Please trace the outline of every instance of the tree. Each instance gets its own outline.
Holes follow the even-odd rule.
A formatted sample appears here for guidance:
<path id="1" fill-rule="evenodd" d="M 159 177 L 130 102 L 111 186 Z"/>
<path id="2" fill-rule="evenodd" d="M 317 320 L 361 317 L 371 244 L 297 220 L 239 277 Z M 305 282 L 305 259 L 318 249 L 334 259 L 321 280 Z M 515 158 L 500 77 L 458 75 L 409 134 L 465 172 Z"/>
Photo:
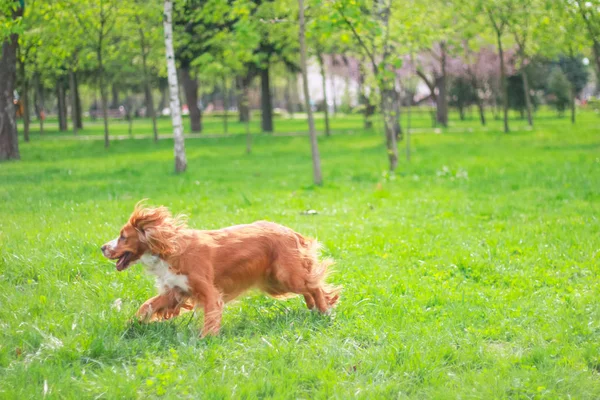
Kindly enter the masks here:
<path id="1" fill-rule="evenodd" d="M 473 50 L 471 42 L 472 37 L 465 37 L 463 45 L 465 74 L 469 81 L 475 96 L 474 100 L 478 107 L 481 124 L 486 126 L 485 108 L 485 103 L 492 95 L 491 82 L 495 80 L 495 76 L 497 73 L 497 68 L 493 65 L 497 65 L 497 54 L 487 47 L 480 47 L 477 51 Z"/>
<path id="2" fill-rule="evenodd" d="M 369 64 L 374 81 L 378 90 L 379 104 L 383 118 L 389 164 L 389 170 L 394 171 L 398 164 L 398 156 L 397 139 L 400 135 L 398 119 L 399 115 L 396 69 L 400 67 L 403 60 L 398 56 L 402 45 L 407 46 L 417 35 L 408 33 L 422 22 L 418 19 L 424 15 L 422 3 L 408 0 L 402 2 L 391 0 L 377 0 L 373 1 L 365 0 L 332 0 L 335 13 L 332 22 L 346 27 L 358 46 L 362 54 Z M 419 32 L 426 36 L 426 32 Z"/>
<path id="3" fill-rule="evenodd" d="M 503 42 L 503 38 L 509 25 L 509 21 L 514 11 L 513 0 L 479 0 L 478 4 L 481 9 L 486 15 L 493 29 L 497 43 L 500 65 L 500 84 L 503 109 L 504 132 L 507 133 L 510 131 L 508 119 L 508 107 L 509 109 L 508 98 L 507 75 L 505 63 Z"/>
<path id="4" fill-rule="evenodd" d="M 476 87 L 473 86 L 471 81 L 469 78 L 462 76 L 457 76 L 452 82 L 450 89 L 450 103 L 459 109 L 460 119 L 465 120 L 465 108 L 469 106 L 477 101 Z"/>
<path id="5" fill-rule="evenodd" d="M 532 105 L 530 95 L 529 82 L 527 74 L 526 66 L 529 61 L 529 50 L 532 43 L 535 44 L 535 38 L 533 36 L 539 23 L 538 6 L 540 5 L 538 1 L 534 0 L 520 0 L 515 3 L 513 12 L 509 24 L 510 29 L 517 45 L 517 53 L 520 66 L 519 71 L 521 78 L 524 102 L 529 126 L 533 126 Z"/>
<path id="6" fill-rule="evenodd" d="M 588 82 L 589 74 L 586 67 L 583 62 L 583 57 L 574 54 L 572 50 L 569 55 L 564 55 L 560 57 L 558 63 L 562 71 L 570 82 L 571 90 L 571 97 L 570 101 L 571 105 L 571 122 L 575 124 L 576 118 L 576 108 L 575 103 L 577 98 Z"/>
<path id="7" fill-rule="evenodd" d="M 37 52 L 42 43 L 43 30 L 37 27 L 43 24 L 43 18 L 46 11 L 47 5 L 42 3 L 31 0 L 23 10 L 23 15 L 20 21 L 20 30 L 23 32 L 19 35 L 18 58 L 18 80 L 20 81 L 19 90 L 19 101 L 23 110 L 23 138 L 25 142 L 29 142 L 30 114 L 30 98 L 29 94 L 33 75 L 30 70 L 36 58 Z"/>
<path id="8" fill-rule="evenodd" d="M 323 96 L 323 104 L 325 120 L 325 135 L 330 137 L 330 126 L 329 103 L 327 88 L 327 77 L 325 65 L 326 65 L 325 53 L 330 53 L 329 58 L 333 60 L 332 50 L 336 47 L 335 42 L 339 40 L 339 32 L 328 29 L 327 25 L 329 24 L 327 12 L 323 13 L 323 7 L 319 1 L 313 2 L 307 8 L 309 11 L 309 19 L 307 22 L 307 40 L 310 46 L 309 51 L 312 50 L 317 59 L 321 75 Z"/>
<path id="9" fill-rule="evenodd" d="M 569 81 L 566 76 L 559 67 L 552 68 L 549 78 L 548 85 L 548 89 L 550 96 L 550 101 L 556 108 L 559 114 L 562 115 L 570 102 L 571 96 L 571 87 Z"/>
<path id="10" fill-rule="evenodd" d="M 542 56 L 552 59 L 557 59 L 560 67 L 571 84 L 571 120 L 574 124 L 576 120 L 576 99 L 588 80 L 587 68 L 582 63 L 583 56 L 580 54 L 588 52 L 589 46 L 589 37 L 594 32 L 593 16 L 595 15 L 593 11 L 581 13 L 581 4 L 570 2 L 547 3 L 547 15 L 543 18 L 549 22 L 545 26 L 544 40 L 540 48 Z M 592 37 L 592 50 L 594 51 L 594 41 Z M 598 74 L 600 78 L 600 68 Z"/>
<path id="11" fill-rule="evenodd" d="M 119 10 L 118 9 L 120 2 L 116 0 L 95 0 L 84 5 L 72 3 L 71 11 L 76 18 L 86 37 L 91 38 L 90 43 L 96 56 L 98 85 L 101 97 L 104 126 L 104 139 L 105 147 L 109 147 L 108 104 L 108 100 L 105 64 L 106 49 L 111 33 L 117 22 Z"/>
<path id="12" fill-rule="evenodd" d="M 16 71 L 19 28 L 18 22 L 22 18 L 24 6 L 24 2 L 20 1 L 7 1 L 0 4 L 0 39 L 2 42 L 2 56 L 0 59 L 0 160 L 19 159 L 20 157 L 18 142 L 15 108 L 13 103 L 16 78 Z"/>
<path id="13" fill-rule="evenodd" d="M 185 151 L 185 147 L 183 135 L 183 129 L 179 99 L 177 73 L 175 63 L 175 57 L 173 43 L 172 16 L 172 0 L 164 0 L 164 33 L 169 86 L 170 96 L 170 104 L 174 138 L 175 170 L 177 173 L 184 172 L 187 166 Z"/>
<path id="14" fill-rule="evenodd" d="M 314 120 L 311 106 L 308 82 L 306 45 L 305 40 L 305 13 L 303 0 L 298 0 L 299 12 L 299 39 L 300 47 L 301 67 L 303 82 L 304 99 L 306 109 L 308 116 L 313 167 L 313 180 L 316 185 L 322 185 L 322 178 L 320 158 L 317 140 Z"/>
<path id="15" fill-rule="evenodd" d="M 156 112 L 153 99 L 150 78 L 150 68 L 148 64 L 148 59 L 152 49 L 153 37 L 157 32 L 154 24 L 143 25 L 143 21 L 154 21 L 160 19 L 160 11 L 155 7 L 153 2 L 144 2 L 139 0 L 135 0 L 134 5 L 134 15 L 137 26 L 139 38 L 139 49 L 142 61 L 143 81 L 146 111 L 146 115 L 150 116 L 152 120 L 154 141 L 158 141 L 158 134 Z"/>
<path id="16" fill-rule="evenodd" d="M 598 91 L 600 91 L 600 0 L 575 0 L 577 10 L 587 30 L 588 36 L 592 43 L 593 57 L 595 62 L 597 73 L 596 72 L 597 78 Z M 573 2 L 565 0 L 565 7 L 571 7 Z"/>
<path id="17" fill-rule="evenodd" d="M 317 57 L 320 69 L 322 79 L 323 101 L 324 112 L 325 120 L 325 132 L 326 136 L 330 136 L 329 106 L 328 102 L 327 93 L 327 83 L 325 67 L 324 58 L 322 48 L 318 46 L 317 49 Z"/>
<path id="18" fill-rule="evenodd" d="M 91 42 L 84 32 L 73 12 L 75 9 L 83 17 L 87 15 L 85 8 L 81 3 L 76 4 L 68 2 L 36 2 L 38 20 L 30 20 L 28 23 L 31 27 L 23 41 L 37 45 L 34 60 L 28 63 L 28 67 L 34 68 L 32 72 L 35 78 L 37 97 L 40 103 L 37 107 L 40 120 L 40 128 L 42 128 L 43 120 L 40 113 L 43 107 L 44 87 L 54 86 L 58 105 L 59 130 L 64 131 L 68 129 L 67 114 L 67 97 L 70 97 L 73 131 L 76 135 L 78 130 L 83 127 L 78 75 L 81 75 L 82 67 L 89 58 L 94 58 L 96 53 L 92 54 Z"/>
<path id="19" fill-rule="evenodd" d="M 417 44 L 421 54 L 415 59 L 418 63 L 416 72 L 429 88 L 436 105 L 436 121 L 444 127 L 448 127 L 448 93 L 450 82 L 450 76 L 457 71 L 452 71 L 453 65 L 457 61 L 455 56 L 460 50 L 461 37 L 459 37 L 460 27 L 466 21 L 458 21 L 457 15 L 460 10 L 456 10 L 456 5 L 444 0 L 427 0 L 428 9 L 425 16 L 427 28 L 419 28 L 418 33 L 426 31 L 427 35 L 418 34 L 420 38 Z"/>

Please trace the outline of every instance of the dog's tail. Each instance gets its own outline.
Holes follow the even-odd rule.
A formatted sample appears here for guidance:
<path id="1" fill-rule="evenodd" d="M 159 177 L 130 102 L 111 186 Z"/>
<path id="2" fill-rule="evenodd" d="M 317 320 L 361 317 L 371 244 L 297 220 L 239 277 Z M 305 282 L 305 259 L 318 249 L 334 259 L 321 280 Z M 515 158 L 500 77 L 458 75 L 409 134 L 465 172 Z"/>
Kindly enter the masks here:
<path id="1" fill-rule="evenodd" d="M 334 307 L 338 301 L 342 287 L 330 284 L 326 282 L 327 278 L 336 271 L 331 267 L 336 263 L 330 258 L 320 258 L 320 254 L 323 247 L 321 243 L 313 239 L 309 239 L 305 245 L 308 252 L 309 275 L 307 281 L 309 287 L 316 288 L 320 288 L 323 292 L 329 306 Z"/>

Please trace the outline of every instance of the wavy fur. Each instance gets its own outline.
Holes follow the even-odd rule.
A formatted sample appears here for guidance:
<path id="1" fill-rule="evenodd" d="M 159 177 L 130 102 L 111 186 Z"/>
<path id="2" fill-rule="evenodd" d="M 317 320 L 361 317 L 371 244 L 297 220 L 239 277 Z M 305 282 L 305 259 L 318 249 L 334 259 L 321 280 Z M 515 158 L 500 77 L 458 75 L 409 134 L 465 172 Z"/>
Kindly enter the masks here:
<path id="1" fill-rule="evenodd" d="M 318 241 L 306 237 L 284 226 L 269 222 L 262 221 L 215 230 L 202 230 L 188 229 L 184 215 L 173 216 L 166 207 L 149 208 L 141 201 L 136 206 L 127 223 L 122 229 L 118 244 L 114 246 L 114 241 L 102 247 L 107 258 L 118 259 L 117 270 L 124 270 L 136 260 L 148 260 L 148 252 L 155 265 L 162 266 L 156 278 L 160 294 L 144 303 L 137 314 L 145 321 L 168 319 L 179 315 L 180 311 L 200 306 L 204 309 L 204 322 L 203 335 L 215 334 L 219 331 L 224 303 L 232 300 L 253 287 L 258 288 L 276 298 L 285 298 L 302 294 L 308 308 L 325 313 L 337 304 L 341 287 L 325 283 L 334 260 L 320 258 L 321 246 Z M 149 272 L 154 270 L 148 264 Z"/>

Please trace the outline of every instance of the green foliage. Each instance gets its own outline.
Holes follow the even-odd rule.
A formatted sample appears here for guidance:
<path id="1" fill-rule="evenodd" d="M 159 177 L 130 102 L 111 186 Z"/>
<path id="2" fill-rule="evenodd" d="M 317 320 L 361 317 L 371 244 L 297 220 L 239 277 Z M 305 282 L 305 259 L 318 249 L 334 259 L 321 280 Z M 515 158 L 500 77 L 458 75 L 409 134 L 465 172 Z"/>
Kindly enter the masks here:
<path id="1" fill-rule="evenodd" d="M 523 87 L 523 80 L 521 74 L 517 75 L 514 75 L 507 78 L 507 87 L 508 99 L 509 107 L 514 110 L 522 112 L 526 109 L 526 104 L 525 95 Z"/>
<path id="2" fill-rule="evenodd" d="M 490 131 L 477 130 L 477 121 L 456 124 L 460 128 L 475 127 L 472 133 L 415 134 L 411 140 L 415 147 L 412 164 L 402 164 L 396 178 L 382 174 L 386 167 L 380 136 L 353 129 L 353 135 L 335 135 L 320 142 L 326 186 L 315 188 L 310 183 L 310 157 L 306 137 L 256 137 L 253 155 L 244 155 L 244 136 L 186 141 L 190 169 L 186 175 L 172 175 L 172 141 L 116 140 L 108 151 L 95 141 L 33 139 L 22 151 L 21 162 L 2 164 L 0 174 L 0 398 L 99 398 L 411 398 L 595 398 L 599 392 L 600 347 L 599 262 L 600 166 L 596 115 L 582 112 L 577 126 L 544 113 L 534 131 L 518 130 L 499 140 L 499 125 L 490 120 Z M 99 246 L 115 236 L 136 202 L 142 197 L 188 215 L 192 227 L 209 229 L 261 219 L 277 221 L 324 242 L 326 255 L 338 260 L 332 281 L 344 286 L 341 303 L 330 317 L 308 312 L 299 297 L 282 302 L 254 293 L 226 306 L 222 335 L 216 338 L 198 339 L 199 318 L 187 314 L 170 322 L 145 325 L 129 322 L 138 306 L 155 292 L 154 283 L 139 265 L 122 274 L 100 255 Z M 292 132 L 301 121 L 292 120 L 284 128 Z M 362 122 L 337 118 L 338 124 Z M 318 214 L 304 215 L 313 208 Z"/>
<path id="3" fill-rule="evenodd" d="M 0 0 L 0 42 L 4 42 L 7 37 L 13 34 L 21 34 L 24 30 L 22 23 L 23 3 L 16 0 Z"/>
<path id="4" fill-rule="evenodd" d="M 558 64 L 563 72 L 565 74 L 571 85 L 575 90 L 575 93 L 580 93 L 589 81 L 589 73 L 588 69 L 583 62 L 583 57 L 574 57 L 576 56 L 568 57 L 563 55 L 558 59 Z"/>
<path id="5" fill-rule="evenodd" d="M 548 90 L 550 97 L 550 103 L 554 105 L 561 114 L 567 108 L 571 101 L 571 85 L 567 77 L 559 67 L 554 67 L 551 72 L 548 81 Z"/>
<path id="6" fill-rule="evenodd" d="M 464 77 L 459 77 L 452 80 L 449 93 L 450 104 L 456 107 L 462 108 L 474 104 L 477 100 L 477 95 L 476 91 L 471 82 L 468 78 Z"/>

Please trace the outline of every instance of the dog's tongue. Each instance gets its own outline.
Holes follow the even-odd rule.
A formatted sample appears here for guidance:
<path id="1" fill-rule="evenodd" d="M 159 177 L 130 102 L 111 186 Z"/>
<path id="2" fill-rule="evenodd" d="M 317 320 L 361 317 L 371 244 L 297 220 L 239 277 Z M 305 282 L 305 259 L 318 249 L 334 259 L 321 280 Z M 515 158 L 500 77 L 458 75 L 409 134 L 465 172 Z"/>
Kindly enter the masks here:
<path id="1" fill-rule="evenodd" d="M 118 260 L 116 264 L 116 268 L 119 272 L 120 271 L 124 270 L 127 266 L 127 262 L 129 258 L 129 253 L 125 253 L 125 254 L 121 256 Z"/>

